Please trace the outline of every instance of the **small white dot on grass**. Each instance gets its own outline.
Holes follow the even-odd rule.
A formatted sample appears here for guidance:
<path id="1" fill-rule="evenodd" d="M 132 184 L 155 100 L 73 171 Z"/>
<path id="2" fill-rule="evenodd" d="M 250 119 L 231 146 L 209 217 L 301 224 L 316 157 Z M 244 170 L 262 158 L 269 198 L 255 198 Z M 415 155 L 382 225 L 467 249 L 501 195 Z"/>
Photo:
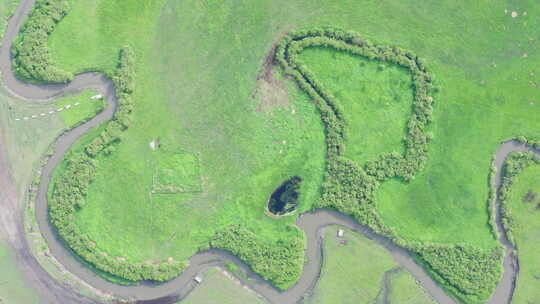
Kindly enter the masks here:
<path id="1" fill-rule="evenodd" d="M 511 16 L 513 18 L 514 18 L 518 17 L 518 13 L 516 11 L 512 11 Z"/>
<path id="2" fill-rule="evenodd" d="M 58 109 L 57 108 L 57 112 L 61 112 L 63 109 L 63 107 L 62 107 Z"/>
<path id="3" fill-rule="evenodd" d="M 80 105 L 80 104 L 81 103 L 77 102 L 73 105 L 77 106 Z"/>
<path id="4" fill-rule="evenodd" d="M 14 119 L 17 121 L 20 121 L 20 119 L 18 118 Z"/>
<path id="5" fill-rule="evenodd" d="M 71 106 L 70 104 L 66 105 L 65 109 L 66 108 L 67 109 L 71 108 Z"/>
<path id="6" fill-rule="evenodd" d="M 22 119 L 27 120 L 29 119 L 29 117 L 25 117 Z"/>
<path id="7" fill-rule="evenodd" d="M 54 111 L 50 111 L 47 113 L 52 114 L 54 113 Z"/>
<path id="8" fill-rule="evenodd" d="M 34 118 L 37 118 L 37 115 L 33 115 L 30 117 Z"/>
<path id="9" fill-rule="evenodd" d="M 45 116 L 46 114 L 45 113 L 41 113 L 40 116 Z"/>

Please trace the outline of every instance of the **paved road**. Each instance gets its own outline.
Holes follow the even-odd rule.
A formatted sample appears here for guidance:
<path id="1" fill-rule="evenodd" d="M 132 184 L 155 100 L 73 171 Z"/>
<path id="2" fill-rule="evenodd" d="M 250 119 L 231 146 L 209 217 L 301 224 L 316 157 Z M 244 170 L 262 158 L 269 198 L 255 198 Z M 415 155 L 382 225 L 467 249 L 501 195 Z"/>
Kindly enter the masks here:
<path id="1" fill-rule="evenodd" d="M 248 266 L 230 253 L 219 250 L 210 250 L 198 253 L 190 259 L 190 265 L 180 277 L 163 284 L 143 283 L 137 286 L 120 286 L 106 281 L 87 268 L 65 245 L 55 232 L 48 219 L 47 192 L 52 173 L 72 144 L 90 129 L 112 118 L 117 106 L 114 85 L 111 80 L 98 73 L 86 73 L 77 75 L 73 82 L 65 85 L 39 85 L 24 83 L 15 78 L 11 70 L 11 57 L 9 51 L 23 21 L 36 0 L 23 0 L 10 22 L 0 52 L 0 67 L 3 77 L 3 82 L 11 93 L 22 98 L 35 101 L 48 100 L 64 94 L 90 88 L 96 89 L 107 98 L 108 106 L 104 111 L 88 122 L 63 135 L 58 139 L 56 151 L 43 169 L 36 202 L 36 215 L 41 232 L 48 243 L 52 254 L 71 272 L 87 283 L 107 293 L 130 299 L 138 303 L 173 303 L 185 297 L 196 285 L 193 280 L 194 276 L 209 268 L 229 262 L 235 263 L 256 279 L 248 281 L 238 278 L 245 284 L 267 299 L 270 303 L 295 303 L 312 290 L 319 278 L 322 260 L 322 230 L 327 226 L 333 224 L 343 225 L 363 234 L 384 246 L 401 266 L 410 271 L 428 292 L 441 304 L 455 303 L 415 261 L 409 251 L 374 233 L 370 229 L 339 213 L 327 210 L 319 210 L 313 213 L 307 213 L 300 216 L 297 223 L 305 232 L 307 237 L 306 260 L 301 278 L 295 286 L 285 292 L 280 292 L 250 270 Z M 10 216 L 0 213 L 0 219 L 5 226 L 10 226 L 12 244 L 16 247 L 22 266 L 37 283 L 46 290 L 52 303 L 95 303 L 94 301 L 80 296 L 70 289 L 54 281 L 39 265 L 29 251 L 22 223 L 23 214 L 20 208 L 14 208 L 17 212 Z M 500 212 L 498 212 L 497 223 L 501 232 L 501 241 L 507 248 L 504 277 L 490 303 L 509 303 L 515 284 L 517 258 L 512 254 L 513 248 L 507 239 L 500 222 Z M 0 194 L 2 204 L 17 207 L 17 198 L 7 171 L 1 169 L 6 168 L 4 151 L 0 151 L 0 171 L 0 185 L 5 186 L 8 191 Z M 503 144 L 497 153 L 496 164 L 499 172 L 509 152 L 531 150 L 531 149 L 512 141 Z M 496 186 L 500 187 L 500 173 L 498 173 Z M 501 203 L 497 199 L 497 207 Z"/>

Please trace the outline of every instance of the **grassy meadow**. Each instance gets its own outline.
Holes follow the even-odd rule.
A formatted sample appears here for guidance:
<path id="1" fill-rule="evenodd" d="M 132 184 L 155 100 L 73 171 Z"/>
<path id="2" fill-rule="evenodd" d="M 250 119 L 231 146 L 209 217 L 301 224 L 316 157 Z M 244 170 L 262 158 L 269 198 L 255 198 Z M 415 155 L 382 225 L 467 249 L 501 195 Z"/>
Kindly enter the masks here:
<path id="1" fill-rule="evenodd" d="M 388 298 L 389 303 L 394 304 L 432 304 L 436 303 L 422 288 L 413 276 L 409 273 L 403 270 L 393 274 L 390 278 L 390 289 L 389 293 Z"/>
<path id="2" fill-rule="evenodd" d="M 358 233 L 346 229 L 343 238 L 336 237 L 337 229 L 344 229 L 339 226 L 331 226 L 324 232 L 324 260 L 320 278 L 314 291 L 303 303 L 308 304 L 344 303 L 387 303 L 388 299 L 392 303 L 435 303 L 417 282 L 412 275 L 398 265 L 387 250 L 375 242 Z"/>
<path id="3" fill-rule="evenodd" d="M 265 300 L 252 291 L 245 288 L 231 279 L 230 277 L 218 269 L 210 269 L 205 275 L 202 283 L 197 287 L 184 299 L 178 304 L 245 304 L 243 303 L 263 304 L 267 302 Z"/>
<path id="4" fill-rule="evenodd" d="M 300 231 L 291 228 L 296 216 L 273 219 L 264 214 L 268 196 L 287 178 L 295 175 L 303 178 L 300 212 L 310 209 L 317 199 L 324 168 L 324 131 L 317 112 L 306 96 L 276 71 L 266 73 L 263 64 L 273 44 L 288 30 L 310 26 L 331 25 L 360 32 L 377 44 L 401 46 L 425 59 L 441 90 L 435 97 L 434 121 L 430 127 L 434 137 L 429 147 L 429 159 L 426 167 L 410 184 L 395 180 L 382 184 L 376 201 L 384 222 L 406 240 L 452 244 L 465 243 L 489 250 L 497 245 L 488 225 L 488 175 L 492 156 L 502 140 L 519 135 L 534 137 L 540 130 L 538 88 L 540 81 L 540 43 L 538 35 L 540 8 L 535 0 L 463 3 L 447 0 L 431 2 L 409 0 L 377 2 L 355 1 L 209 1 L 73 0 L 71 11 L 51 36 L 50 45 L 54 61 L 60 68 L 73 72 L 97 69 L 111 73 L 115 66 L 118 49 L 125 44 L 133 46 L 137 56 L 137 83 L 133 126 L 127 131 L 115 154 L 99 159 L 97 176 L 90 188 L 86 207 L 77 214 L 76 220 L 81 232 L 88 234 L 102 250 L 131 261 L 185 259 L 206 246 L 213 234 L 232 224 L 240 224 L 272 244 L 298 238 Z M 390 66 L 382 68 L 368 61 L 322 50 L 308 50 L 303 55 L 347 109 L 349 128 L 347 156 L 361 163 L 382 152 L 399 151 L 411 97 L 405 72 Z M 151 193 L 159 151 L 151 150 L 149 143 L 158 137 L 163 151 L 186 151 L 198 157 L 201 192 L 157 195 Z"/>
<path id="5" fill-rule="evenodd" d="M 260 79 L 259 84 L 248 80 L 257 78 L 262 58 L 259 54 L 270 50 L 259 47 L 259 52 L 249 55 L 249 64 L 221 70 L 222 74 L 205 73 L 177 61 L 179 55 L 174 48 L 182 43 L 179 37 L 159 36 L 157 26 L 128 28 L 149 33 L 136 41 L 125 40 L 132 35 L 115 34 L 121 24 L 102 24 L 110 29 L 105 30 L 116 35 L 107 39 L 108 49 L 100 41 L 95 42 L 100 51 L 99 57 L 109 57 L 98 69 L 109 71 L 114 59 L 106 50 L 125 43 L 132 44 L 138 56 L 136 102 L 133 124 L 114 154 L 100 160 L 96 179 L 91 185 L 86 207 L 77 214 L 79 228 L 110 254 L 127 258 L 132 261 L 174 259 L 186 259 L 200 248 L 204 248 L 215 232 L 232 224 L 241 223 L 270 242 L 301 237 L 298 230 L 288 227 L 296 218 L 288 217 L 277 220 L 264 214 L 268 197 L 283 181 L 296 174 L 306 179 L 302 186 L 301 210 L 308 210 L 317 198 L 324 164 L 324 136 L 321 123 L 315 108 L 304 95 L 295 89 L 294 84 L 283 81 L 278 74 L 273 80 Z M 94 13 L 85 4 L 74 1 L 72 11 L 58 27 L 51 39 L 52 54 L 57 57 L 61 51 L 72 52 L 75 48 L 64 49 L 59 39 L 74 34 L 72 20 L 96 20 L 85 14 L 102 14 L 102 18 L 125 22 L 125 18 L 113 17 L 120 11 L 132 14 L 133 23 L 142 18 L 148 23 L 149 15 L 159 13 L 157 2 L 140 7 L 142 2 L 99 2 Z M 179 151 L 196 155 L 199 168 L 201 191 L 181 191 L 171 194 L 153 193 L 154 181 L 162 176 L 159 158 L 160 153 L 172 153 Z M 165 22 L 163 35 L 174 35 L 176 31 L 171 25 L 179 20 L 173 13 L 180 9 L 171 3 L 164 10 L 159 22 Z M 71 65 L 69 60 L 64 68 L 76 71 L 84 71 L 89 64 L 86 57 L 78 53 L 76 62 Z M 232 44 L 222 51 L 235 52 L 232 57 L 244 57 L 243 51 Z M 149 143 L 158 138 L 160 143 L 159 150 L 150 149 Z M 202 58 L 194 58 L 199 62 L 210 60 L 218 64 L 219 58 Z M 129 191 L 120 191 L 110 185 L 117 185 Z M 235 72 L 237 76 L 225 76 L 226 71 Z M 172 79 L 171 72 L 184 70 Z M 196 87 L 188 80 L 198 78 Z M 268 86 L 278 87 L 279 92 L 271 91 Z M 174 81 L 176 90 L 169 86 Z M 64 63 L 57 58 L 60 67 Z M 182 166 L 191 166 L 189 161 Z"/>
<path id="6" fill-rule="evenodd" d="M 50 102 L 38 103 L 23 101 L 12 97 L 2 88 L 0 92 L 0 138 L 7 147 L 6 151 L 20 204 L 23 204 L 29 184 L 35 178 L 34 173 L 40 159 L 54 140 L 62 131 L 66 130 L 95 115 L 95 103 L 90 106 L 88 97 L 95 93 L 87 91 L 78 96 L 69 96 Z M 38 303 L 38 296 L 31 283 L 20 272 L 17 266 L 15 257 L 11 247 L 0 238 L 0 303 L 19 303 L 23 304 Z M 79 101 L 80 105 L 60 112 L 55 112 L 59 108 Z M 40 113 L 46 113 L 46 116 L 41 116 Z M 28 120 L 21 119 L 29 116 Z M 37 118 L 31 118 L 34 114 Z M 49 112 L 53 112 L 52 116 Z"/>
<path id="7" fill-rule="evenodd" d="M 94 90 L 87 90 L 78 95 L 61 98 L 55 101 L 58 108 L 64 109 L 60 112 L 60 116 L 64 124 L 66 129 L 70 129 L 90 119 L 103 110 L 106 106 L 106 102 L 103 98 L 97 99 L 90 98 L 98 94 L 98 92 Z"/>
<path id="8" fill-rule="evenodd" d="M 517 177 L 517 181 L 512 187 L 510 196 L 507 202 L 507 205 L 511 211 L 514 221 L 513 232 L 518 250 L 519 265 L 520 269 L 515 292 L 512 303 L 519 304 L 535 303 L 540 297 L 540 291 L 537 287 L 540 282 L 540 265 L 538 261 L 538 253 L 540 250 L 540 166 L 534 165 L 527 168 Z"/>
<path id="9" fill-rule="evenodd" d="M 404 152 L 403 139 L 406 133 L 406 126 L 412 111 L 413 96 L 411 76 L 408 70 L 400 67 L 386 64 L 326 48 L 308 48 L 300 54 L 300 58 L 319 80 L 337 99 L 341 104 L 348 124 L 345 156 L 362 166 L 367 161 L 373 160 L 383 152 Z"/>
<path id="10" fill-rule="evenodd" d="M 12 303 L 29 304 L 38 303 L 38 297 L 35 292 L 30 288 L 29 284 L 20 272 L 16 264 L 16 258 L 12 252 L 10 246 L 0 241 L 0 271 L 2 275 L 0 279 L 0 303 Z"/>
<path id="11" fill-rule="evenodd" d="M 0 144 L 7 144 L 9 156 L 8 157 L 12 165 L 12 169 L 15 175 L 19 177 L 15 181 L 19 195 L 23 193 L 27 184 L 30 180 L 31 165 L 40 155 L 34 148 L 39 148 L 44 149 L 49 134 L 46 130 L 41 136 L 44 137 L 44 141 L 28 141 L 28 137 L 36 136 L 36 128 L 16 127 L 13 115 L 17 115 L 19 111 L 28 111 L 19 101 L 9 96 L 2 87 L 0 91 Z M 12 248 L 0 237 L 0 271 L 1 275 L 0 284 L 0 303 L 12 303 L 31 304 L 38 302 L 38 296 L 36 292 L 32 287 L 30 282 L 25 278 L 16 264 L 16 258 Z M 9 17 L 14 11 L 19 0 L 0 0 L 0 37 L 2 37 Z M 26 141 L 27 145 L 22 145 L 22 141 Z M 23 134 L 23 139 L 17 136 Z"/>
<path id="12" fill-rule="evenodd" d="M 0 38 L 3 37 L 4 32 L 7 25 L 8 20 L 15 10 L 20 0 L 3 0 L 1 1 L 0 2 Z"/>

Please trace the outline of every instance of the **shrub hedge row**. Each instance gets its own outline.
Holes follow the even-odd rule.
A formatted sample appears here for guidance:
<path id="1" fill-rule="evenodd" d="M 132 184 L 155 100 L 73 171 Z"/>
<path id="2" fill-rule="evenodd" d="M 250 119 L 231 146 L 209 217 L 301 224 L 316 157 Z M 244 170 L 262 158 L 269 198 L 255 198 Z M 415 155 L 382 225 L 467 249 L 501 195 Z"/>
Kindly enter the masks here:
<path id="1" fill-rule="evenodd" d="M 415 174 L 423 168 L 427 160 L 427 146 L 431 135 L 425 130 L 432 118 L 433 97 L 429 94 L 433 87 L 433 78 L 428 72 L 423 61 L 413 54 L 398 47 L 387 47 L 377 46 L 364 39 L 356 33 L 330 28 L 317 28 L 293 32 L 283 39 L 276 50 L 276 59 L 286 73 L 294 77 L 300 87 L 310 95 L 318 107 L 325 126 L 328 163 L 320 206 L 336 208 L 359 217 L 363 223 L 368 224 L 379 233 L 395 235 L 382 224 L 373 207 L 373 197 L 380 181 L 384 181 L 394 177 L 402 178 L 408 181 L 414 178 Z M 346 52 L 374 60 L 384 61 L 404 67 L 411 72 L 414 92 L 413 114 L 409 120 L 407 135 L 405 139 L 406 152 L 402 155 L 396 152 L 383 154 L 377 159 L 368 163 L 364 170 L 349 160 L 343 159 L 347 126 L 340 104 L 299 58 L 298 54 L 307 47 L 330 47 L 338 51 Z"/>
<path id="2" fill-rule="evenodd" d="M 223 231 L 219 232 L 215 235 L 210 243 L 211 247 L 227 250 L 249 264 L 253 271 L 259 274 L 265 279 L 271 282 L 280 289 L 285 290 L 294 285 L 302 273 L 304 258 L 305 241 L 299 237 L 285 242 L 281 241 L 276 244 L 265 242 L 259 238 L 253 233 L 239 225 L 233 225 Z"/>
<path id="3" fill-rule="evenodd" d="M 499 195 L 501 206 L 501 213 L 502 223 L 509 241 L 517 248 L 513 231 L 515 223 L 512 215 L 511 210 L 508 206 L 508 201 L 513 185 L 522 171 L 533 164 L 540 164 L 540 156 L 535 155 L 532 151 L 527 152 L 515 152 L 510 154 L 506 160 L 503 168 L 501 185 L 499 189 Z"/>
<path id="4" fill-rule="evenodd" d="M 99 136 L 86 146 L 82 152 L 72 154 L 64 160 L 64 170 L 55 178 L 49 200 L 49 212 L 51 220 L 60 235 L 73 251 L 98 269 L 123 278 L 134 281 L 146 280 L 165 281 L 174 278 L 187 266 L 182 262 L 172 261 L 161 263 L 133 263 L 118 257 L 112 257 L 101 251 L 89 237 L 78 230 L 75 223 L 75 212 L 84 207 L 88 187 L 95 175 L 99 155 L 110 153 L 115 143 L 120 141 L 122 132 L 130 126 L 130 117 L 133 107 L 132 100 L 130 95 L 133 90 L 134 82 L 134 53 L 129 47 L 125 47 L 120 50 L 119 62 L 116 73 L 113 77 L 116 87 L 116 92 L 119 106 L 113 119 L 109 121 Z"/>
<path id="5" fill-rule="evenodd" d="M 17 76 L 25 80 L 52 83 L 65 83 L 71 81 L 74 76 L 73 74 L 62 70 L 54 66 L 51 62 L 51 57 L 47 43 L 49 35 L 52 33 L 57 23 L 61 21 L 67 13 L 69 6 L 69 0 L 37 0 L 26 22 L 21 29 L 17 39 L 14 43 L 12 49 L 14 69 Z"/>
<path id="6" fill-rule="evenodd" d="M 327 165 L 322 190 L 322 195 L 317 207 L 329 207 L 351 215 L 360 222 L 370 227 L 376 232 L 392 239 L 400 245 L 418 253 L 434 274 L 455 296 L 468 301 L 489 296 L 500 277 L 502 259 L 501 248 L 496 248 L 492 251 L 465 245 L 448 245 L 424 244 L 400 238 L 395 231 L 384 225 L 376 208 L 375 193 L 380 183 L 391 178 L 400 178 L 408 182 L 424 167 L 428 157 L 428 143 L 432 136 L 427 130 L 428 124 L 432 121 L 433 101 L 431 94 L 434 90 L 433 79 L 422 60 L 410 52 L 397 47 L 376 46 L 356 33 L 332 28 L 316 28 L 292 32 L 283 39 L 276 50 L 276 60 L 287 74 L 293 77 L 301 89 L 309 95 L 317 106 L 325 127 L 327 151 Z M 406 150 L 403 155 L 395 152 L 383 154 L 375 160 L 367 163 L 363 169 L 352 161 L 343 157 L 347 135 L 346 122 L 340 104 L 300 59 L 298 55 L 301 51 L 310 47 L 329 47 L 339 51 L 401 66 L 409 70 L 411 74 L 414 93 L 413 112 L 408 122 L 405 143 Z M 449 265 L 461 265 L 456 268 Z"/>

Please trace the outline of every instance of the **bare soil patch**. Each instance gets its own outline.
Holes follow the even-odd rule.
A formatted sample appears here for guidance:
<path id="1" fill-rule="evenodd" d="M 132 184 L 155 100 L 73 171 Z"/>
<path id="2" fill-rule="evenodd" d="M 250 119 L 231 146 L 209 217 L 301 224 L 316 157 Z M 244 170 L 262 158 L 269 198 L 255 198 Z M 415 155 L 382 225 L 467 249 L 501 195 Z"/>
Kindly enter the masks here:
<path id="1" fill-rule="evenodd" d="M 260 102 L 256 110 L 257 112 L 270 110 L 274 108 L 282 107 L 286 107 L 290 104 L 288 91 L 284 85 L 282 80 L 276 78 L 274 74 L 276 66 L 275 57 L 277 46 L 277 42 L 275 42 L 266 57 L 258 77 L 257 78 L 257 84 L 252 97 Z"/>

